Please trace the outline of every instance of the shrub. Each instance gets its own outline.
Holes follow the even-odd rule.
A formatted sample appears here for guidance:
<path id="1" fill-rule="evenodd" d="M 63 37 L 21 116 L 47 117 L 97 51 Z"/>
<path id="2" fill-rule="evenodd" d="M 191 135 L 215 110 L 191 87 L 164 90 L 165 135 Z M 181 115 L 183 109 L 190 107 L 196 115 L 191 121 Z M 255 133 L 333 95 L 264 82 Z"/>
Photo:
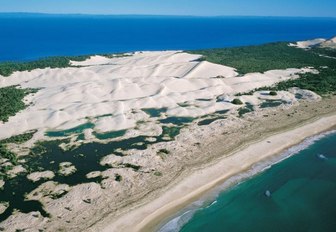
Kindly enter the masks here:
<path id="1" fill-rule="evenodd" d="M 277 94 L 277 92 L 275 91 L 270 91 L 269 94 L 271 96 L 276 96 Z"/>
<path id="2" fill-rule="evenodd" d="M 236 98 L 230 103 L 237 105 L 242 105 L 243 103 L 240 99 Z"/>
<path id="3" fill-rule="evenodd" d="M 122 180 L 122 176 L 118 174 L 115 174 L 115 181 L 121 182 L 120 181 Z"/>
<path id="4" fill-rule="evenodd" d="M 162 176 L 162 173 L 158 171 L 156 171 L 155 170 L 154 175 L 159 177 Z"/>
<path id="5" fill-rule="evenodd" d="M 165 149 L 161 149 L 157 152 L 160 153 L 168 154 L 171 152 L 169 150 Z"/>

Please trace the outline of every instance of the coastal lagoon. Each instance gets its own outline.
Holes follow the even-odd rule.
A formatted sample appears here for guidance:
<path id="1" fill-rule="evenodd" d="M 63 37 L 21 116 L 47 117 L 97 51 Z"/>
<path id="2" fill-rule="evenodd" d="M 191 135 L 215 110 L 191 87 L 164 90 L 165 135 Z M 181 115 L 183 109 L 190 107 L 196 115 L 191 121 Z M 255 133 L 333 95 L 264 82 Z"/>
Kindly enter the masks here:
<path id="1" fill-rule="evenodd" d="M 270 17 L 187 17 L 153 16 L 105 16 L 83 15 L 54 15 L 32 14 L 0 14 L 0 23 L 1 27 L 0 38 L 0 61 L 24 61 L 37 59 L 50 56 L 101 54 L 123 52 L 163 50 L 185 50 L 230 47 L 261 44 L 270 42 L 285 41 L 296 41 L 317 38 L 329 38 L 335 35 L 336 19 L 330 18 L 292 18 Z"/>
<path id="2" fill-rule="evenodd" d="M 185 232 L 208 231 L 323 231 L 336 231 L 336 225 L 335 219 L 336 211 L 334 205 L 336 198 L 335 194 L 336 188 L 336 132 L 326 135 L 308 139 L 303 143 L 290 149 L 285 155 L 289 155 L 301 149 L 297 154 L 274 165 L 260 174 L 239 184 L 234 185 L 218 195 L 217 199 L 198 208 L 193 207 L 164 226 L 160 231 L 180 231 Z M 312 143 L 315 139 L 319 140 Z"/>

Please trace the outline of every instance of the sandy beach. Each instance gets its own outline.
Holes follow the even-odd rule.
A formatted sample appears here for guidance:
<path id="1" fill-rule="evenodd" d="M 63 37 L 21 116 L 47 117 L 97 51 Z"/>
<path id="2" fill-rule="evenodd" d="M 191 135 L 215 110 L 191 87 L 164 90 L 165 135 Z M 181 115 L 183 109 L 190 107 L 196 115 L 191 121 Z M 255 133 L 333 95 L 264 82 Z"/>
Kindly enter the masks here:
<path id="1" fill-rule="evenodd" d="M 200 198 L 205 194 L 231 177 L 247 170 L 253 165 L 259 162 L 280 154 L 290 147 L 300 143 L 306 138 L 322 133 L 331 129 L 336 126 L 336 114 L 332 113 L 321 117 L 315 117 L 291 128 L 283 128 L 283 130 L 260 140 L 251 142 L 240 147 L 238 151 L 234 151 L 206 165 L 189 171 L 189 175 L 185 175 L 184 178 L 178 178 L 179 181 L 172 181 L 175 183 L 168 185 L 172 188 L 165 189 L 164 193 L 157 198 L 150 198 L 149 203 L 142 205 L 123 216 L 112 222 L 108 223 L 110 219 L 104 220 L 93 227 L 90 231 L 100 230 L 103 231 L 155 231 L 173 215 Z"/>

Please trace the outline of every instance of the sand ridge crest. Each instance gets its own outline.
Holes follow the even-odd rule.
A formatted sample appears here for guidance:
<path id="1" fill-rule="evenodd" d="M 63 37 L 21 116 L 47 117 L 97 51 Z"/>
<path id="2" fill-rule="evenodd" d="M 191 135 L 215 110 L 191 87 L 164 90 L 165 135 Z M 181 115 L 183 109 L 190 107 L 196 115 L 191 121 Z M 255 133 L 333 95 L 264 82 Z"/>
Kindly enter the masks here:
<path id="1" fill-rule="evenodd" d="M 219 95 L 226 94 L 232 95 L 239 92 L 245 92 L 260 87 L 273 84 L 277 82 L 297 77 L 295 74 L 313 71 L 309 68 L 299 69 L 275 70 L 262 73 L 251 73 L 240 77 L 234 68 L 203 61 L 196 61 L 202 56 L 175 51 L 165 51 L 163 52 L 149 52 L 135 53 L 131 56 L 112 58 L 93 56 L 82 62 L 72 62 L 73 65 L 84 66 L 59 69 L 39 69 L 28 72 L 17 72 L 7 78 L 0 78 L 0 87 L 19 85 L 23 88 L 36 88 L 40 89 L 37 93 L 26 97 L 25 101 L 31 104 L 27 109 L 10 118 L 8 122 L 0 125 L 0 139 L 23 133 L 32 129 L 45 130 L 51 129 L 55 130 L 68 129 L 88 122 L 87 118 L 93 118 L 108 114 L 112 116 L 103 119 L 91 120 L 95 125 L 94 130 L 101 132 L 133 128 L 138 120 L 142 120 L 129 113 L 133 110 L 140 110 L 144 108 L 155 108 L 168 107 L 168 116 L 200 116 L 220 110 L 234 108 L 232 104 L 223 102 L 209 101 L 206 106 L 183 108 L 176 104 L 188 101 L 194 101 L 199 98 L 214 99 Z M 104 127 L 107 123 L 109 127 Z M 215 78 L 219 76 L 224 78 Z"/>

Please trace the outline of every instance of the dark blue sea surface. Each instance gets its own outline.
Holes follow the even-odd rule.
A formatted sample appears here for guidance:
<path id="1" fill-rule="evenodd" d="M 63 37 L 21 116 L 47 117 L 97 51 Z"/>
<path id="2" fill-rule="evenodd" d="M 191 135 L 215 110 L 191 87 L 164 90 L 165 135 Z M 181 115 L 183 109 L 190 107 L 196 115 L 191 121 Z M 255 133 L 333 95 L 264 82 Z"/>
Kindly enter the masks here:
<path id="1" fill-rule="evenodd" d="M 336 133 L 332 133 L 321 138 L 313 143 L 308 139 L 308 144 L 302 144 L 294 148 L 302 151 L 297 154 L 273 166 L 262 173 L 225 191 L 218 195 L 217 199 L 210 204 L 204 205 L 195 210 L 193 214 L 188 216 L 188 212 L 167 224 L 161 231 L 202 232 L 206 231 L 217 232 L 252 232 L 259 231 L 316 232 L 336 232 Z"/>
<path id="2" fill-rule="evenodd" d="M 203 17 L 147 16 L 104 16 L 70 15 L 17 14 L 0 14 L 0 61 L 26 61 L 51 56 L 111 53 L 148 50 L 161 50 L 182 49 L 182 50 L 254 45 L 270 42 L 283 41 L 293 41 L 323 37 L 328 38 L 336 35 L 336 18 L 295 18 L 261 17 Z"/>

